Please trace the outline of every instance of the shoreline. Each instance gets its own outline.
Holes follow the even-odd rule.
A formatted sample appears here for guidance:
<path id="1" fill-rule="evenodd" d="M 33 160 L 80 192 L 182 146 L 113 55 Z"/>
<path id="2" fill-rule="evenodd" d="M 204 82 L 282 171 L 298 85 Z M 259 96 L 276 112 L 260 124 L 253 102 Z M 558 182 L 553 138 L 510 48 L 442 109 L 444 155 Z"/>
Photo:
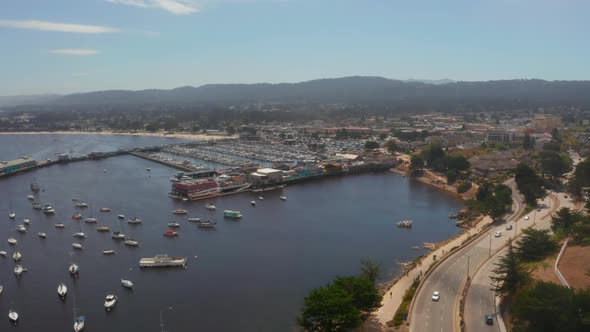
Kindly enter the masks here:
<path id="1" fill-rule="evenodd" d="M 198 140 L 214 140 L 230 138 L 237 138 L 237 136 L 223 136 L 202 134 L 180 133 L 149 132 L 128 132 L 106 131 L 35 131 L 17 131 L 13 132 L 0 132 L 0 135 L 50 135 L 54 134 L 61 135 L 94 135 L 117 136 L 139 136 L 152 137 L 175 138 L 180 138 Z"/>

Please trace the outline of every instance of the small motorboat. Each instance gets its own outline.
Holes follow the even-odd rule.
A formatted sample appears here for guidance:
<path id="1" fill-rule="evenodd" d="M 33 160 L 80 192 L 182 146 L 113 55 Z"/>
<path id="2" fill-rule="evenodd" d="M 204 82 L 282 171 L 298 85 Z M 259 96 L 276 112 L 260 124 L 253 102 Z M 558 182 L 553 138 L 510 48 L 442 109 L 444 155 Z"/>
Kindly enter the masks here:
<path id="1" fill-rule="evenodd" d="M 79 271 L 79 266 L 74 263 L 72 263 L 69 267 L 68 269 L 71 275 L 75 276 L 78 275 Z"/>
<path id="2" fill-rule="evenodd" d="M 116 239 L 118 240 L 125 239 L 126 236 L 122 233 L 118 231 L 116 231 L 112 233 L 112 239 Z"/>
<path id="3" fill-rule="evenodd" d="M 110 294 L 106 296 L 104 304 L 106 310 L 110 310 L 116 305 L 118 298 L 114 295 Z"/>
<path id="4" fill-rule="evenodd" d="M 71 219 L 74 220 L 78 220 L 82 219 L 82 215 L 78 213 L 77 213 L 73 215 L 72 215 Z"/>
<path id="5" fill-rule="evenodd" d="M 260 200 L 264 200 L 264 197 L 263 196 L 259 196 L 258 199 Z"/>
<path id="6" fill-rule="evenodd" d="M 6 251 L 0 251 L 0 256 L 5 257 L 6 257 L 7 253 Z"/>
<path id="7" fill-rule="evenodd" d="M 27 231 L 26 227 L 23 225 L 18 225 L 16 230 L 19 232 L 24 233 L 28 232 Z"/>
<path id="8" fill-rule="evenodd" d="M 74 324 L 74 330 L 75 332 L 79 332 L 83 330 L 85 325 L 85 321 L 86 317 L 84 316 L 80 316 L 76 318 Z"/>
<path id="9" fill-rule="evenodd" d="M 67 294 L 67 287 L 64 283 L 60 283 L 57 288 L 57 292 L 59 296 L 63 299 Z"/>
<path id="10" fill-rule="evenodd" d="M 176 214 L 180 215 L 182 214 L 186 214 L 189 212 L 185 209 L 177 208 L 179 209 L 174 210 L 173 213 Z"/>
<path id="11" fill-rule="evenodd" d="M 110 228 L 106 226 L 100 226 L 96 228 L 97 231 L 102 232 L 106 232 L 110 231 Z"/>
<path id="12" fill-rule="evenodd" d="M 22 266 L 17 264 L 14 269 L 14 273 L 18 279 L 26 270 Z"/>
<path id="13" fill-rule="evenodd" d="M 29 195 L 28 194 L 27 199 L 32 201 L 33 199 L 34 201 L 34 196 L 33 195 Z"/>
<path id="14" fill-rule="evenodd" d="M 88 204 L 84 202 L 79 202 L 75 204 L 76 207 L 81 208 L 87 208 L 88 206 Z"/>
<path id="15" fill-rule="evenodd" d="M 115 251 L 113 250 L 104 250 L 103 253 L 105 255 L 111 255 L 115 254 Z"/>
<path id="16" fill-rule="evenodd" d="M 199 221 L 201 222 L 197 222 L 197 226 L 201 228 L 214 228 L 216 224 L 216 222 L 206 221 Z"/>
<path id="17" fill-rule="evenodd" d="M 32 208 L 36 210 L 42 210 L 42 207 L 40 203 L 36 203 L 36 202 L 32 204 Z"/>
<path id="18" fill-rule="evenodd" d="M 139 242 L 134 240 L 130 238 L 126 240 L 125 239 L 124 244 L 128 246 L 137 247 L 139 244 Z"/>
<path id="19" fill-rule="evenodd" d="M 55 214 L 55 209 L 49 205 L 45 205 L 43 208 L 43 213 L 48 215 Z"/>
<path id="20" fill-rule="evenodd" d="M 8 316 L 10 321 L 14 324 L 16 324 L 18 321 L 19 316 L 17 312 L 11 309 L 10 308 Z"/>
<path id="21" fill-rule="evenodd" d="M 110 208 L 106 207 L 102 208 L 101 207 L 99 211 L 102 212 L 110 212 L 111 210 Z"/>
<path id="22" fill-rule="evenodd" d="M 125 215 L 121 214 L 120 214 L 116 217 L 119 219 L 124 220 L 125 219 Z"/>
<path id="23" fill-rule="evenodd" d="M 127 220 L 128 224 L 134 225 L 135 224 L 140 224 L 142 223 L 142 219 L 135 217 L 133 217 Z"/>
<path id="24" fill-rule="evenodd" d="M 47 237 L 46 233 L 40 232 L 39 231 L 38 235 L 40 238 L 44 239 L 48 238 Z"/>
<path id="25" fill-rule="evenodd" d="M 216 206 L 210 203 L 207 203 L 206 206 L 207 209 L 210 210 L 216 210 Z"/>
<path id="26" fill-rule="evenodd" d="M 190 222 L 200 222 L 200 218 L 196 217 L 197 218 L 188 218 L 187 220 Z"/>
<path id="27" fill-rule="evenodd" d="M 170 227 L 172 228 L 176 228 L 180 227 L 180 224 L 175 222 L 171 222 L 167 224 L 169 228 Z"/>
<path id="28" fill-rule="evenodd" d="M 19 251 L 15 251 L 12 256 L 14 261 L 17 262 L 21 261 L 22 255 Z"/>
<path id="29" fill-rule="evenodd" d="M 76 232 L 78 233 L 74 233 L 73 236 L 73 237 L 80 238 L 84 238 L 87 236 L 82 232 Z"/>
<path id="30" fill-rule="evenodd" d="M 89 223 L 97 223 L 97 219 L 92 217 L 88 217 L 84 219 L 84 222 Z"/>
<path id="31" fill-rule="evenodd" d="M 3 286 L 1 284 L 0 286 L 0 295 L 1 295 L 3 290 Z"/>
<path id="32" fill-rule="evenodd" d="M 285 196 L 280 196 L 280 200 L 285 201 L 287 200 L 287 197 Z"/>
<path id="33" fill-rule="evenodd" d="M 23 219 L 23 224 L 26 225 L 30 225 L 30 219 L 26 218 Z"/>
<path id="34" fill-rule="evenodd" d="M 9 218 L 11 219 L 15 219 L 16 217 L 16 213 L 12 212 L 9 213 Z"/>
<path id="35" fill-rule="evenodd" d="M 249 203 L 253 206 L 256 206 L 256 201 L 253 200 Z"/>
<path id="36" fill-rule="evenodd" d="M 16 245 L 18 242 L 15 238 L 11 237 L 8 238 L 8 243 L 11 245 Z"/>
<path id="37" fill-rule="evenodd" d="M 173 237 L 178 235 L 177 231 L 169 230 L 167 231 L 162 235 L 169 237 Z"/>
<path id="38" fill-rule="evenodd" d="M 65 225 L 62 223 L 56 223 L 55 226 L 55 228 L 65 228 Z"/>
<path id="39" fill-rule="evenodd" d="M 122 279 L 121 278 L 121 282 L 124 287 L 129 289 L 133 289 L 134 285 L 133 284 L 130 280 Z"/>
<path id="40" fill-rule="evenodd" d="M 79 243 L 72 243 L 72 247 L 75 249 L 81 250 L 82 248 L 83 250 L 83 246 Z"/>
<path id="41" fill-rule="evenodd" d="M 151 170 L 151 168 L 146 168 L 146 171 L 150 172 Z"/>

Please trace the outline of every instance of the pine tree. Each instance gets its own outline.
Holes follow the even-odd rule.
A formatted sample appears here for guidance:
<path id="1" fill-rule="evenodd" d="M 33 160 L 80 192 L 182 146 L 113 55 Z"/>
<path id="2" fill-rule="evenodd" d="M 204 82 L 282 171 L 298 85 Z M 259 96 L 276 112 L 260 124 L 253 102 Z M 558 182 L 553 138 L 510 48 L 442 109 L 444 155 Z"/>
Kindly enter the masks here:
<path id="1" fill-rule="evenodd" d="M 498 263 L 496 263 L 493 272 L 496 275 L 490 277 L 493 286 L 497 294 L 504 293 L 510 293 L 514 294 L 520 285 L 522 285 L 526 280 L 527 276 L 524 270 L 519 265 L 519 263 L 511 241 L 510 240 L 508 247 L 508 252 L 500 258 Z"/>

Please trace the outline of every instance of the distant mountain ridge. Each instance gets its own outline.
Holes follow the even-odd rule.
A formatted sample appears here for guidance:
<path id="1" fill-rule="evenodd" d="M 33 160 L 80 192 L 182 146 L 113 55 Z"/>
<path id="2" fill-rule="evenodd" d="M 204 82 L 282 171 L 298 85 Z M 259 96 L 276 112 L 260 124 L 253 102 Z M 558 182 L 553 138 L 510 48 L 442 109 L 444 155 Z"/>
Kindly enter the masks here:
<path id="1" fill-rule="evenodd" d="M 168 90 L 154 89 L 133 91 L 127 90 L 110 90 L 71 94 L 51 99 L 45 103 L 60 105 L 109 105 L 160 104 L 171 103 L 180 104 L 213 103 L 268 102 L 338 103 L 381 103 L 412 99 L 450 100 L 465 99 L 491 99 L 552 101 L 590 101 L 590 81 L 550 81 L 531 79 L 472 82 L 457 82 L 449 80 L 427 81 L 409 80 L 405 81 L 376 77 L 353 76 L 338 78 L 313 80 L 304 82 L 271 84 L 267 83 L 249 84 L 210 84 L 197 87 L 186 86 Z"/>

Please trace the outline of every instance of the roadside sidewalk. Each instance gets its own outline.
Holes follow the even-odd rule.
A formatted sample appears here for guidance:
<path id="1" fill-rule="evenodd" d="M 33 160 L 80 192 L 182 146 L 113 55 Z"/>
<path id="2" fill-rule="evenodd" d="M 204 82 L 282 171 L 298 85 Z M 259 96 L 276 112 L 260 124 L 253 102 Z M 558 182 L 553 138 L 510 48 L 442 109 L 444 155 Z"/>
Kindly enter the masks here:
<path id="1" fill-rule="evenodd" d="M 454 237 L 447 240 L 435 250 L 431 251 L 411 269 L 397 279 L 384 295 L 382 300 L 380 309 L 374 314 L 384 327 L 388 321 L 392 320 L 396 311 L 401 304 L 403 296 L 412 284 L 416 277 L 423 276 L 434 261 L 434 256 L 439 260 L 451 251 L 452 248 L 459 246 L 471 236 L 479 234 L 484 229 L 492 222 L 491 218 L 486 216 L 473 228 L 458 234 Z M 388 329 L 393 330 L 393 328 Z"/>

